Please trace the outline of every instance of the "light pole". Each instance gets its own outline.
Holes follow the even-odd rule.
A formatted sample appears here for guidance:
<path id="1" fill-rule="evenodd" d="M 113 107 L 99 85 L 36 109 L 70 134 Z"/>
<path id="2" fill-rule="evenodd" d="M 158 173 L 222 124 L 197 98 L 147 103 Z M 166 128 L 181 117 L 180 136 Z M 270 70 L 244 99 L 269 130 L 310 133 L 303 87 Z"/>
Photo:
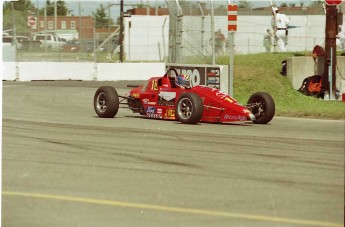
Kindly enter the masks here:
<path id="1" fill-rule="evenodd" d="M 204 34 L 205 32 L 204 27 L 205 15 L 202 7 L 201 6 L 200 2 L 198 0 L 197 3 L 199 7 L 202 17 L 200 18 L 202 18 L 201 23 L 201 53 L 204 54 Z"/>
<path id="2" fill-rule="evenodd" d="M 108 31 L 107 36 L 108 38 L 106 39 L 107 43 L 108 54 L 110 55 L 111 51 L 111 42 L 108 42 L 108 39 L 114 35 L 112 34 L 111 33 L 111 28 L 110 30 L 111 24 L 111 20 L 112 22 L 111 15 L 111 7 L 118 4 L 114 3 L 108 3 L 107 8 L 106 6 L 105 10 L 108 10 L 107 25 Z M 100 45 L 102 45 L 106 42 L 104 41 L 105 42 Z"/>
<path id="3" fill-rule="evenodd" d="M 16 77 L 15 81 L 19 81 L 20 80 L 19 75 L 18 59 L 17 46 L 17 35 L 16 20 L 14 12 L 14 2 L 11 2 L 12 17 L 13 27 L 13 31 L 12 46 L 14 43 L 15 58 L 15 62 L 16 66 L 15 75 Z"/>
<path id="4" fill-rule="evenodd" d="M 215 65 L 215 38 L 214 31 L 215 33 L 214 22 L 214 9 L 213 0 L 210 0 L 211 8 L 211 29 L 212 45 L 212 65 Z"/>

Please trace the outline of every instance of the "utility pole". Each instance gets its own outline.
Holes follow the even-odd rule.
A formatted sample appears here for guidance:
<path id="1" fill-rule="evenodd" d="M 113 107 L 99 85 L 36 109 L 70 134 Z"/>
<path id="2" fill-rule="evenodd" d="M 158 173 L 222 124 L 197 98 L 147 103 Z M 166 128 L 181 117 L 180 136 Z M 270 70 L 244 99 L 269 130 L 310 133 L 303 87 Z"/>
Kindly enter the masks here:
<path id="1" fill-rule="evenodd" d="M 56 33 L 57 27 L 57 0 L 54 2 L 54 29 Z"/>
<path id="2" fill-rule="evenodd" d="M 107 7 L 108 9 L 108 26 L 107 24 L 108 28 L 108 32 L 107 37 L 111 36 L 110 35 L 110 19 L 111 21 L 110 16 L 110 12 L 111 4 L 109 3 Z M 108 42 L 108 46 L 107 44 L 108 48 L 107 46 L 109 56 L 111 56 L 111 50 L 110 52 L 111 46 L 111 42 Z"/>
<path id="3" fill-rule="evenodd" d="M 123 57 L 124 53 L 122 52 L 124 52 L 123 47 L 123 35 L 124 31 L 123 18 L 123 13 L 124 3 L 123 1 L 125 0 L 121 0 L 120 5 L 120 32 L 119 36 L 120 50 L 120 54 L 119 58 L 120 62 L 123 62 L 124 61 Z"/>
<path id="4" fill-rule="evenodd" d="M 37 12 L 37 21 L 36 24 L 38 34 L 40 30 L 40 24 L 39 15 L 40 17 L 39 12 L 39 2 L 40 1 L 36 0 Z"/>
<path id="5" fill-rule="evenodd" d="M 47 47 L 46 42 L 47 44 L 47 35 L 46 35 L 48 27 L 47 26 L 47 2 L 45 3 L 44 14 L 44 30 L 45 28 L 44 33 L 45 33 L 44 37 L 44 41 L 45 45 L 44 46 L 45 52 L 47 52 Z"/>
<path id="6" fill-rule="evenodd" d="M 325 94 L 325 99 L 335 99 L 336 85 L 336 39 L 338 27 L 337 18 L 338 14 L 337 5 L 326 5 L 326 18 L 325 41 L 325 61 L 323 79 L 322 83 Z"/>
<path id="7" fill-rule="evenodd" d="M 84 49 L 83 47 L 84 47 L 82 40 L 83 39 L 82 34 L 82 26 L 81 11 L 81 3 L 79 0 L 78 5 L 79 20 L 78 33 L 78 38 L 81 51 L 85 50 Z"/>

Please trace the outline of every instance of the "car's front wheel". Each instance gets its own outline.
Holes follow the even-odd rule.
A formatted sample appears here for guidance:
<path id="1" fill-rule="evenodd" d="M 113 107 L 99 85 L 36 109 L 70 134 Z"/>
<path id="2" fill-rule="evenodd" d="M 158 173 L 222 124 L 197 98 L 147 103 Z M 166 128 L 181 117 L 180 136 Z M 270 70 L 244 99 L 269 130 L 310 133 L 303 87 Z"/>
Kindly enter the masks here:
<path id="1" fill-rule="evenodd" d="M 119 99 L 117 91 L 112 87 L 108 86 L 103 86 L 98 88 L 94 96 L 94 107 L 95 111 L 99 117 L 104 118 L 112 118 L 117 114 L 119 107 Z"/>
<path id="2" fill-rule="evenodd" d="M 203 112 L 203 103 L 199 95 L 192 93 L 188 92 L 181 95 L 178 100 L 176 104 L 175 111 L 176 118 L 182 123 L 187 124 L 195 124 L 199 122 L 202 116 Z"/>
<path id="3" fill-rule="evenodd" d="M 248 108 L 256 118 L 253 122 L 253 123 L 258 124 L 266 124 L 271 121 L 275 114 L 275 103 L 272 97 L 268 94 L 264 92 L 258 92 L 250 96 L 247 103 Z"/>

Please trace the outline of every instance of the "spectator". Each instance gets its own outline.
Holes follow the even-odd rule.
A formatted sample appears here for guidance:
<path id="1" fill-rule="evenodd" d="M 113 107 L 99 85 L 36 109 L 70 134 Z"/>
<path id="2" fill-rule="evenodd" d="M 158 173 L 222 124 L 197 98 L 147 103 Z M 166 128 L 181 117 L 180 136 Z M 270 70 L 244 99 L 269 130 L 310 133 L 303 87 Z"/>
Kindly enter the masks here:
<path id="1" fill-rule="evenodd" d="M 343 24 L 340 31 L 337 36 L 337 42 L 341 49 L 344 50 L 345 50 L 345 24 Z"/>
<path id="2" fill-rule="evenodd" d="M 275 36 L 277 39 L 277 44 L 279 48 L 280 51 L 285 52 L 286 50 L 287 40 L 288 30 L 289 18 L 284 14 L 282 14 L 280 13 L 278 8 L 277 7 L 273 7 L 273 13 L 274 15 L 272 21 L 272 26 L 275 32 Z"/>
<path id="3" fill-rule="evenodd" d="M 216 32 L 215 33 L 215 49 L 216 55 L 219 55 L 224 54 L 224 50 L 223 52 L 224 46 L 225 40 L 226 40 L 224 35 L 223 34 L 220 29 Z"/>
<path id="4" fill-rule="evenodd" d="M 273 35 L 270 29 L 266 29 L 266 32 L 264 36 L 263 45 L 265 48 L 267 53 L 270 53 L 271 52 L 272 40 Z"/>

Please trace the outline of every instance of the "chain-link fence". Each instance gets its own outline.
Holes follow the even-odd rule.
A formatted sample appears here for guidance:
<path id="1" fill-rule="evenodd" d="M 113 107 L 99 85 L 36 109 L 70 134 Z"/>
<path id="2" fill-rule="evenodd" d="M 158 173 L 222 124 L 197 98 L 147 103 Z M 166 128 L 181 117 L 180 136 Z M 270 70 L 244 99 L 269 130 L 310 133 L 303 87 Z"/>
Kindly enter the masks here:
<path id="1" fill-rule="evenodd" d="M 119 43 L 118 41 L 119 31 L 119 26 L 114 24 L 111 19 L 104 19 L 101 21 L 93 16 L 75 16 L 71 15 L 65 16 L 42 16 L 42 12 L 29 11 L 18 9 L 19 5 L 14 8 L 12 3 L 8 3 L 4 3 L 3 20 L 3 35 L 2 39 L 3 45 L 3 61 L 13 61 L 13 55 L 16 61 L 50 61 L 54 62 L 73 61 L 118 62 Z M 95 11 L 98 6 L 95 3 Z M 14 49 L 8 46 L 16 47 Z"/>
<path id="2" fill-rule="evenodd" d="M 200 61 L 212 55 L 228 55 L 229 51 L 228 41 L 227 20 L 227 1 L 219 2 L 212 6 L 212 1 L 204 1 L 168 0 L 170 23 L 169 62 L 182 63 L 194 58 Z M 270 6 L 268 3 L 266 8 L 265 6 L 260 10 L 254 10 L 243 8 L 239 8 L 237 20 L 237 32 L 235 32 L 235 38 L 234 49 L 236 54 L 247 54 L 267 52 L 277 52 L 278 50 L 272 27 L 272 18 Z M 317 8 L 297 7 L 295 6 L 282 8 L 283 12 L 288 16 L 290 20 L 287 38 L 287 51 L 298 52 L 311 52 L 315 45 L 323 45 L 325 34 L 325 15 L 321 7 Z M 337 40 L 338 50 L 345 50 L 345 46 L 344 39 Z M 214 39 L 214 47 L 212 44 L 212 39 Z M 208 59 L 204 63 L 210 63 Z M 269 37 L 267 39 L 267 33 L 269 33 Z"/>
<path id="3" fill-rule="evenodd" d="M 129 62 L 146 61 L 185 63 L 196 61 L 200 63 L 210 63 L 210 57 L 214 54 L 218 56 L 228 55 L 227 6 L 227 1 L 165 0 L 170 15 L 134 15 L 124 18 L 124 59 Z M 119 26 L 112 24 L 99 29 L 93 16 L 84 16 L 46 17 L 42 16 L 36 17 L 35 24 L 28 26 L 28 15 L 8 12 L 4 15 L 4 31 L 3 42 L 7 45 L 13 43 L 13 36 L 17 37 L 17 50 L 15 54 L 3 50 L 4 61 L 15 56 L 16 61 L 54 61 L 59 62 L 70 61 L 119 62 L 119 44 L 118 40 Z M 238 29 L 235 35 L 235 53 L 240 54 L 271 52 L 277 51 L 273 37 L 270 37 L 269 48 L 264 42 L 267 29 L 271 29 L 271 17 L 269 5 L 265 12 L 240 8 L 238 14 Z M 287 47 L 288 51 L 304 51 L 311 52 L 314 46 L 323 42 L 325 30 L 325 16 L 322 12 L 317 15 L 311 14 L 303 8 L 295 9 L 295 13 L 291 10 L 285 12 L 290 19 L 290 26 Z M 39 40 L 35 38 L 39 32 L 48 36 L 41 36 Z M 212 8 L 214 8 L 214 17 L 210 16 Z M 338 49 L 345 48 L 339 44 Z M 211 2 L 217 3 L 212 7 Z M 212 43 L 214 37 L 214 49 Z M 48 43 L 53 43 L 49 47 Z"/>
<path id="4" fill-rule="evenodd" d="M 109 34 L 110 39 L 96 37 L 91 39 L 79 40 L 66 40 L 62 39 L 53 32 L 34 35 L 31 40 L 28 36 L 19 35 L 15 36 L 11 35 L 3 37 L 3 55 L 3 59 L 5 62 L 9 58 L 14 58 L 9 56 L 15 56 L 17 61 L 23 62 L 28 61 L 54 61 L 58 62 L 83 61 L 106 62 L 117 62 L 119 58 L 118 56 L 119 46 L 117 42 L 118 38 L 118 34 L 113 35 Z M 8 52 L 11 50 L 5 47 L 10 45 L 17 48 L 11 48 L 15 53 Z M 13 41 L 16 36 L 17 42 Z"/>
<path id="5" fill-rule="evenodd" d="M 174 1 L 168 0 L 169 16 L 169 57 L 168 62 L 181 63 L 184 61 L 185 56 L 194 56 L 198 58 L 202 58 L 211 54 L 210 49 L 210 42 L 209 42 L 211 31 L 211 22 L 209 12 L 210 7 L 208 3 L 204 2 L 200 3 L 199 1 Z"/>

